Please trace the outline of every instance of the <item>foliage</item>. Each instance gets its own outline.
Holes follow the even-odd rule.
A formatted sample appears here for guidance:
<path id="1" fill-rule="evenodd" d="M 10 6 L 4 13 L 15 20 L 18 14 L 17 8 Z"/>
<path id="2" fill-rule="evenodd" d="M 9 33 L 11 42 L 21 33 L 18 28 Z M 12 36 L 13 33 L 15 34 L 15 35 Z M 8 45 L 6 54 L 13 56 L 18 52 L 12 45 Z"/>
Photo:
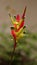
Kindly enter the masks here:
<path id="1" fill-rule="evenodd" d="M 26 32 L 24 36 L 25 37 L 22 37 L 18 40 L 16 49 L 15 50 L 14 56 L 13 59 L 13 65 L 16 65 L 14 64 L 18 65 L 16 64 L 21 65 L 22 63 L 22 58 L 24 58 L 23 64 L 27 65 L 35 65 L 36 64 L 37 65 L 37 37 L 37 33 L 32 33 L 26 30 Z M 10 61 L 11 59 L 11 54 L 13 50 L 14 41 L 12 36 L 10 34 L 3 32 L 5 33 L 1 32 L 0 33 L 0 58 L 2 58 L 6 60 L 6 61 Z M 27 64 L 26 62 L 27 60 Z M 35 60 L 36 62 L 34 62 Z M 15 64 L 14 63 L 15 61 Z"/>

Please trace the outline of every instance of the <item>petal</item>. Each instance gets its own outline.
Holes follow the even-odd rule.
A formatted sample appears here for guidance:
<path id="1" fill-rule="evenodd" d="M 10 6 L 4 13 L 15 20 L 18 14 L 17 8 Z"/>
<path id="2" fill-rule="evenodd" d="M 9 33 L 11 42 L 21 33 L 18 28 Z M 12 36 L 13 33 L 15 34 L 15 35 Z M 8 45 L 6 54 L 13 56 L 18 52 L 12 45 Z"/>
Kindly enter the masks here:
<path id="1" fill-rule="evenodd" d="M 17 32 L 16 33 L 17 37 L 18 36 L 23 32 L 23 28 L 22 28 Z"/>
<path id="2" fill-rule="evenodd" d="M 16 38 L 16 32 L 13 30 L 11 30 L 11 33 L 14 38 L 15 40 Z"/>
<path id="3" fill-rule="evenodd" d="M 17 22 L 21 21 L 20 20 L 20 18 L 19 13 L 16 17 Z"/>
<path id="4" fill-rule="evenodd" d="M 26 12 L 26 8 L 28 7 L 25 7 L 22 17 L 23 20 Z"/>
<path id="5" fill-rule="evenodd" d="M 18 29 L 19 31 L 24 25 L 24 21 L 22 21 Z"/>

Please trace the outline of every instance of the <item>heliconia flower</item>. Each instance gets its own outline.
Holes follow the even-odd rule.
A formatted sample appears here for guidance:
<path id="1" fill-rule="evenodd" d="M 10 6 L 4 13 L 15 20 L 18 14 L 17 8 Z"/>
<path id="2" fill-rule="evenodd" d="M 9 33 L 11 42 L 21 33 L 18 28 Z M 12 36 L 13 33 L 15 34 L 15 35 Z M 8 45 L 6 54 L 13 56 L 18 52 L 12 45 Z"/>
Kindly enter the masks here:
<path id="1" fill-rule="evenodd" d="M 13 25 L 13 27 L 11 27 L 11 33 L 15 41 L 15 44 L 16 42 L 20 37 L 24 36 L 24 33 L 23 34 L 25 27 L 24 25 L 25 23 L 24 23 L 25 21 L 24 21 L 24 18 L 25 18 L 26 6 L 24 12 L 21 18 L 20 17 L 19 13 L 17 16 L 14 16 L 14 18 L 12 18 L 12 16 L 9 14 L 11 21 Z M 16 44 L 15 45 L 16 45 Z"/>

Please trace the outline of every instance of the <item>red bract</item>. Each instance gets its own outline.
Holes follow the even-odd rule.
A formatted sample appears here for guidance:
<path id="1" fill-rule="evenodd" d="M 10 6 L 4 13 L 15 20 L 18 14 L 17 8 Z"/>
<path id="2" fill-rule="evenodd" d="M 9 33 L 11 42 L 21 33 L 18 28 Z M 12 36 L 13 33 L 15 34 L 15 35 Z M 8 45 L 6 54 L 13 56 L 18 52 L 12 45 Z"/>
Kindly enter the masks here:
<path id="1" fill-rule="evenodd" d="M 16 39 L 16 35 L 15 30 L 11 30 L 11 33 L 14 38 L 15 39 Z"/>
<path id="2" fill-rule="evenodd" d="M 16 21 L 19 22 L 20 22 L 20 18 L 19 13 L 16 17 Z"/>
<path id="3" fill-rule="evenodd" d="M 22 19 L 26 18 L 25 17 L 26 9 L 28 7 L 25 7 L 24 12 L 22 16 Z"/>
<path id="4" fill-rule="evenodd" d="M 24 12 L 22 16 L 22 21 L 19 27 L 16 31 L 18 32 L 24 25 L 25 23 L 24 22 L 26 21 L 24 21 L 26 9 L 26 8 L 25 6 Z M 18 14 L 16 17 L 17 22 L 20 22 L 20 16 Z"/>
<path id="5" fill-rule="evenodd" d="M 17 32 L 23 27 L 24 23 L 25 22 L 22 22 L 19 27 L 16 31 Z"/>

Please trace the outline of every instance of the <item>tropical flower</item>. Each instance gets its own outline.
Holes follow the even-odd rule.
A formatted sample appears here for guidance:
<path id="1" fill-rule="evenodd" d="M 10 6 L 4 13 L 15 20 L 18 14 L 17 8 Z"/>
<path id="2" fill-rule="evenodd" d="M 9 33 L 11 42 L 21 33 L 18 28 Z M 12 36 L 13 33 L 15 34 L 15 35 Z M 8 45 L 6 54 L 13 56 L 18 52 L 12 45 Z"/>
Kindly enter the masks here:
<path id="1" fill-rule="evenodd" d="M 25 29 L 25 25 L 24 27 L 25 21 L 24 22 L 25 16 L 26 8 L 25 6 L 24 12 L 21 18 L 20 17 L 19 13 L 16 17 L 15 15 L 13 19 L 12 16 L 9 14 L 13 27 L 11 27 L 11 33 L 15 41 L 15 45 L 16 47 L 16 42 L 19 38 L 24 36 L 24 33 L 23 33 Z"/>

